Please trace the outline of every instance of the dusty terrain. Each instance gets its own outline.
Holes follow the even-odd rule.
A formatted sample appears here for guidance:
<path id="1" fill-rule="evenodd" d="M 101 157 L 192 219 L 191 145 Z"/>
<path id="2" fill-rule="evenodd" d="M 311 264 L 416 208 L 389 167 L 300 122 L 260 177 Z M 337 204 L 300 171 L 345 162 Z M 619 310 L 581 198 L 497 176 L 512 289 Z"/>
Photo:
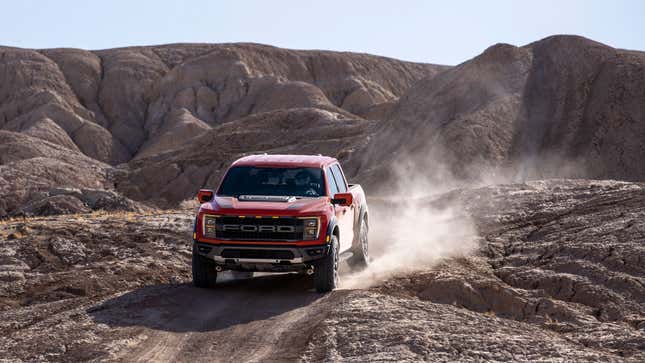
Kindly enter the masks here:
<path id="1" fill-rule="evenodd" d="M 478 56 L 454 67 L 406 62 L 367 54 L 282 49 L 258 44 L 180 44 L 100 50 L 0 48 L 0 361 L 138 360 L 193 361 L 420 361 L 645 361 L 645 141 L 645 53 L 614 48 L 577 36 L 554 36 L 523 46 L 495 44 Z M 296 275 L 259 276 L 243 280 L 224 273 L 217 290 L 198 290 L 189 285 L 190 235 L 194 210 L 179 207 L 201 187 L 214 187 L 229 163 L 242 155 L 262 152 L 324 154 L 339 158 L 350 181 L 364 184 L 370 197 L 373 264 L 366 272 L 343 276 L 343 288 L 325 296 L 314 293 L 309 279 Z"/>
<path id="2" fill-rule="evenodd" d="M 422 206 L 438 210 L 459 204 L 476 225 L 478 248 L 469 255 L 442 260 L 406 273 L 395 271 L 363 288 L 345 288 L 326 295 L 315 294 L 307 277 L 295 275 L 262 276 L 243 281 L 225 277 L 215 290 L 200 290 L 188 285 L 191 219 L 191 210 L 141 213 L 102 213 L 48 217 L 4 222 L 1 226 L 0 275 L 2 283 L 0 294 L 0 357 L 12 361 L 122 360 L 217 361 L 337 361 L 395 360 L 468 361 L 644 361 L 645 351 L 645 184 L 613 181 L 553 180 L 457 190 L 419 200 Z M 372 202 L 373 223 L 388 223 L 378 219 L 380 209 L 400 207 L 393 201 L 379 200 Z M 384 246 L 388 236 L 372 236 L 372 244 Z M 440 221 L 428 220 L 423 225 L 437 229 Z"/>

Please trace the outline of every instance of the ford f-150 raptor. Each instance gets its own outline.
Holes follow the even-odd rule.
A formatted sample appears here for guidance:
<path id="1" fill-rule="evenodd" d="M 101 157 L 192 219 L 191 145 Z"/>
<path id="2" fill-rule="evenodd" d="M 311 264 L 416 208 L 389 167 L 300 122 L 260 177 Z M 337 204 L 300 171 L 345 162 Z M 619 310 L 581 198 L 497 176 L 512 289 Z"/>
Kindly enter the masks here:
<path id="1" fill-rule="evenodd" d="M 364 192 L 360 185 L 348 183 L 336 158 L 321 156 L 289 155 L 255 155 L 241 158 L 233 163 L 223 177 L 217 190 L 201 189 L 197 195 L 201 205 L 194 224 L 192 262 L 192 273 L 194 285 L 201 287 L 211 287 L 215 285 L 218 272 L 230 270 L 238 274 L 252 275 L 254 271 L 273 272 L 299 272 L 313 275 L 315 288 L 319 292 L 331 291 L 337 286 L 339 261 L 346 260 L 352 268 L 364 268 L 368 263 L 368 210 Z"/>

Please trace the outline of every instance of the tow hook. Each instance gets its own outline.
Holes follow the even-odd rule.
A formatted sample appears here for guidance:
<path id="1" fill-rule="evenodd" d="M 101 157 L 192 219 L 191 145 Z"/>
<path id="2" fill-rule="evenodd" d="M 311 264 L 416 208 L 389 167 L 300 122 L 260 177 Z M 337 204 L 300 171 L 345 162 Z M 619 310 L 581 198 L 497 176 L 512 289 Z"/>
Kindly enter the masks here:
<path id="1" fill-rule="evenodd" d="M 306 269 L 306 274 L 309 275 L 313 275 L 314 273 L 314 266 L 309 266 L 307 270 Z"/>

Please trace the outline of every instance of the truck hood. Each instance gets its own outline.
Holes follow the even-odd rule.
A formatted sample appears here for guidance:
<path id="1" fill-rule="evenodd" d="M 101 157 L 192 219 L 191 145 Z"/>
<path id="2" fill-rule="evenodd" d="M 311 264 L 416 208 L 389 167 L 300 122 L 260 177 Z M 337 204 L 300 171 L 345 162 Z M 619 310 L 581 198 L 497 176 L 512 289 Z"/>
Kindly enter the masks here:
<path id="1" fill-rule="evenodd" d="M 202 204 L 201 211 L 211 211 L 216 213 L 229 214 L 252 215 L 272 215 L 270 214 L 283 215 L 312 214 L 322 213 L 326 206 L 328 206 L 329 201 L 327 197 L 298 199 L 290 202 L 245 201 L 241 201 L 233 197 L 222 197 L 216 196 L 213 201 Z"/>

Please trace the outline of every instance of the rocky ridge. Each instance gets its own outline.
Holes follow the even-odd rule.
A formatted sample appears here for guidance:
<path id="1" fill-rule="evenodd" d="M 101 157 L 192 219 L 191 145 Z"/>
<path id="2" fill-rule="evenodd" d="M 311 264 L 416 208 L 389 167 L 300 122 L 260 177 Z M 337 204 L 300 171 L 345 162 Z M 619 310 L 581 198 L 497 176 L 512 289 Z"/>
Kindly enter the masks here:
<path id="1" fill-rule="evenodd" d="M 494 45 L 478 56 L 454 67 L 412 63 L 364 54 L 290 50 L 255 44 L 184 44 L 89 51 L 74 49 L 32 50 L 0 47 L 0 125 L 3 149 L 1 184 L 4 214 L 15 215 L 24 203 L 44 203 L 20 182 L 26 174 L 44 188 L 92 188 L 113 191 L 135 201 L 159 207 L 171 207 L 192 196 L 197 188 L 216 185 L 226 164 L 240 155 L 262 152 L 324 153 L 339 158 L 350 178 L 365 185 L 371 194 L 390 187 L 402 171 L 401 164 L 423 172 L 420 178 L 499 182 L 549 177 L 610 178 L 635 181 L 643 180 L 643 114 L 645 94 L 644 52 L 616 49 L 579 36 L 554 36 L 520 47 L 504 44 Z M 77 201 L 66 201 L 68 211 L 85 212 Z M 71 167 L 70 158 L 84 160 Z M 82 170 L 95 170 L 85 177 Z"/>

